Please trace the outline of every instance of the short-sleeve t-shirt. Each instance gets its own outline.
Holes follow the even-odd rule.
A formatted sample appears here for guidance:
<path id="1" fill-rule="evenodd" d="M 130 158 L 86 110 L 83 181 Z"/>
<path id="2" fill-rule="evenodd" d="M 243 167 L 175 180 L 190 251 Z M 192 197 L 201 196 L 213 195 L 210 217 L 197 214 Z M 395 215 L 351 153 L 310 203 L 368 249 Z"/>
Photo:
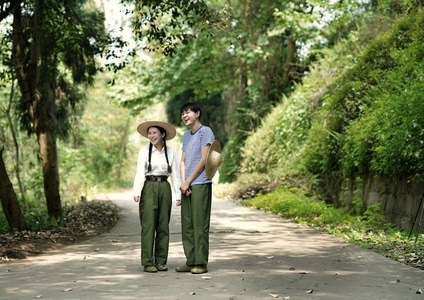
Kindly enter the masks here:
<path id="1" fill-rule="evenodd" d="M 183 136 L 182 151 L 185 155 L 185 176 L 184 180 L 188 178 L 201 158 L 201 148 L 209 144 L 212 144 L 215 139 L 215 137 L 211 128 L 203 125 L 193 133 L 189 130 L 185 131 Z M 213 182 L 206 176 L 205 170 L 204 169 L 200 175 L 196 178 L 194 180 L 191 184 L 192 185 L 204 184 Z"/>

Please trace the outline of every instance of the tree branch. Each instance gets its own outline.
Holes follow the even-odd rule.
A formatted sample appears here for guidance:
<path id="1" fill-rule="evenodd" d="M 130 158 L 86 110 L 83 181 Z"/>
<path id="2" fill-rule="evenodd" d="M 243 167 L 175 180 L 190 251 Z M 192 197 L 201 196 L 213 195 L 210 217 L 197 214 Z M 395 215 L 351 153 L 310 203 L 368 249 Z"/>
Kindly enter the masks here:
<path id="1" fill-rule="evenodd" d="M 21 2 L 21 0 L 14 0 L 6 1 L 2 0 L 1 2 L 0 0 L 0 22 L 6 18 L 10 15 L 15 6 L 15 5 L 19 5 Z"/>

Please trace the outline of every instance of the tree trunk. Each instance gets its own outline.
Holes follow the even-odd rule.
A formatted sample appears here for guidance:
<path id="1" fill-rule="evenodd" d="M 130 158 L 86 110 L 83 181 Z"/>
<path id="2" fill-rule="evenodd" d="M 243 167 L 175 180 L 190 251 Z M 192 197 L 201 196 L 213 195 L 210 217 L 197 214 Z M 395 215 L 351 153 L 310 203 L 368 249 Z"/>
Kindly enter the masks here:
<path id="1" fill-rule="evenodd" d="M 125 156 L 126 148 L 129 132 L 130 119 L 128 118 L 125 125 L 124 126 L 121 137 L 120 142 L 120 149 L 118 159 L 119 159 L 117 171 L 117 175 L 115 181 L 117 185 L 119 185 L 121 180 L 122 168 Z"/>
<path id="2" fill-rule="evenodd" d="M 289 84 L 292 79 L 292 73 L 294 68 L 296 57 L 296 41 L 290 36 L 288 36 L 287 45 L 287 49 L 286 51 L 287 53 L 284 65 L 282 77 L 282 81 L 285 83 Z"/>
<path id="3" fill-rule="evenodd" d="M 22 23 L 22 15 L 21 6 L 17 5 L 14 10 L 13 29 L 13 57 L 18 81 L 22 95 L 22 101 L 27 110 L 29 118 L 33 125 L 31 133 L 35 132 L 39 144 L 44 183 L 44 189 L 47 207 L 49 216 L 54 217 L 57 219 L 62 215 L 62 209 L 59 188 L 59 177 L 57 153 L 56 141 L 54 136 L 53 125 L 55 119 L 54 112 L 54 72 L 49 71 L 49 54 L 44 52 L 48 50 L 48 45 L 43 44 L 44 38 L 41 23 L 43 19 L 40 12 L 43 5 L 36 1 L 34 16 L 32 40 L 30 44 L 25 39 Z M 40 74 L 47 76 L 40 80 Z M 27 51 L 29 53 L 29 57 L 24 56 Z"/>
<path id="4" fill-rule="evenodd" d="M 25 222 L 17 197 L 10 180 L 6 169 L 2 154 L 4 149 L 0 149 L 0 199 L 3 211 L 9 226 L 10 231 L 16 230 L 21 231 L 26 229 Z"/>
<path id="5" fill-rule="evenodd" d="M 41 100 L 40 102 L 36 104 L 35 115 L 34 119 L 35 129 L 38 140 L 42 162 L 42 166 L 45 197 L 49 216 L 55 217 L 57 220 L 62 214 L 61 199 L 59 189 L 59 176 L 57 152 L 56 142 L 51 131 L 49 129 L 49 120 L 47 116 L 48 115 L 46 109 Z"/>
<path id="6" fill-rule="evenodd" d="M 17 181 L 21 196 L 24 206 L 24 210 L 27 211 L 29 210 L 28 202 L 27 202 L 25 194 L 25 190 L 21 179 L 20 168 L 21 160 L 20 149 L 17 136 L 15 131 L 13 119 L 11 112 L 12 103 L 14 98 L 15 92 L 15 80 L 13 80 L 9 100 L 8 106 L 6 110 L 6 115 L 9 125 L 13 141 L 15 152 L 15 172 Z"/>

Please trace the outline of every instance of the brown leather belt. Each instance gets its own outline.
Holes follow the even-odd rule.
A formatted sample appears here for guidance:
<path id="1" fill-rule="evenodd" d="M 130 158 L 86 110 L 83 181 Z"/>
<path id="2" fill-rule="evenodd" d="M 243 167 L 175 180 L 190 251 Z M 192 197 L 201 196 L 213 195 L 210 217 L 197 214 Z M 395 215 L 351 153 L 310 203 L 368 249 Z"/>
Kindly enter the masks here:
<path id="1" fill-rule="evenodd" d="M 168 180 L 168 176 L 152 176 L 150 175 L 145 177 L 146 181 L 157 182 L 166 182 Z"/>

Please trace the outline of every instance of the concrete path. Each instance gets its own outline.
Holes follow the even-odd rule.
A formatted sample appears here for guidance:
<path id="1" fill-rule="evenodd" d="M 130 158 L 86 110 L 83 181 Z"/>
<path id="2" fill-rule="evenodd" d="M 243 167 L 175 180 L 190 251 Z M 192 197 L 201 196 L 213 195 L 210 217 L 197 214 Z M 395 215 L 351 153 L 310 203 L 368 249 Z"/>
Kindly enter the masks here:
<path id="1" fill-rule="evenodd" d="M 119 300 L 148 299 L 342 299 L 424 299 L 424 295 L 418 292 L 424 289 L 424 272 L 387 259 L 370 251 L 366 251 L 335 238 L 287 221 L 277 216 L 257 210 L 241 207 L 230 201 L 214 199 L 211 227 L 209 273 L 198 275 L 187 273 L 176 273 L 174 268 L 185 263 L 181 242 L 179 208 L 174 207 L 171 225 L 171 239 L 169 261 L 170 271 L 151 274 L 143 272 L 140 263 L 140 228 L 138 218 L 138 205 L 131 200 L 131 192 L 126 193 L 114 193 L 105 195 L 105 199 L 110 199 L 122 209 L 120 221 L 109 233 L 41 256 L 0 265 L 0 299 L 114 299 Z"/>

